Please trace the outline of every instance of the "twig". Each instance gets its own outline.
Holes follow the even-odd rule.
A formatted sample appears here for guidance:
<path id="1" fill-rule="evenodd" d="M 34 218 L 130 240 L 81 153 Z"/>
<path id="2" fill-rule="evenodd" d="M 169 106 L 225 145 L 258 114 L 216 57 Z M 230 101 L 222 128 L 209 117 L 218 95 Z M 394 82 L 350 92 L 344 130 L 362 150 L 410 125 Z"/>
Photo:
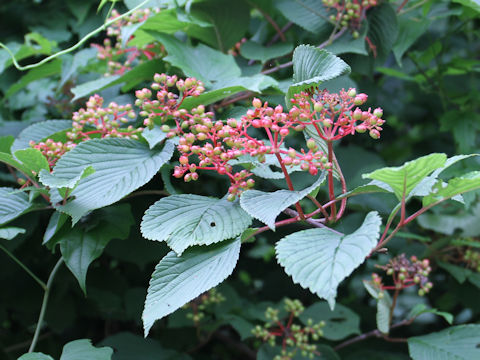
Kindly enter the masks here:
<path id="1" fill-rule="evenodd" d="M 277 32 L 273 38 L 267 43 L 267 47 L 272 45 L 280 38 L 280 34 Z M 289 22 L 281 29 L 280 33 L 283 35 L 294 23 L 293 22 Z M 286 40 L 281 40 L 284 41 Z"/>

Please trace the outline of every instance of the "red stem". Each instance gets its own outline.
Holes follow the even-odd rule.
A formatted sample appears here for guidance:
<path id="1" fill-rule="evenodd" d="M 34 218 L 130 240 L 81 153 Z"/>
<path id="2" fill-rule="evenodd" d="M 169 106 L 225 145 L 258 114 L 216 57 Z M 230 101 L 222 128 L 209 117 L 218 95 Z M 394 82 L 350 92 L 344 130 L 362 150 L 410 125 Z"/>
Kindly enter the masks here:
<path id="1" fill-rule="evenodd" d="M 328 170 L 328 182 L 329 194 L 329 198 L 331 201 L 335 198 L 334 189 L 333 167 L 331 168 L 333 169 Z M 333 166 L 333 145 L 332 141 L 328 140 L 327 139 L 328 149 L 328 160 L 332 165 Z M 332 202 L 331 209 L 331 215 L 330 220 L 335 221 L 336 217 L 336 204 Z"/>

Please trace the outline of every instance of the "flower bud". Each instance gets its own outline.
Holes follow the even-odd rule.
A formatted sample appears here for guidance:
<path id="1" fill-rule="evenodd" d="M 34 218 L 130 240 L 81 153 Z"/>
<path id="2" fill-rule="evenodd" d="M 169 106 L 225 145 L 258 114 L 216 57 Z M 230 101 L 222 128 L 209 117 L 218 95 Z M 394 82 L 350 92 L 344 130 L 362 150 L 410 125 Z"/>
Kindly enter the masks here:
<path id="1" fill-rule="evenodd" d="M 262 103 L 260 99 L 256 98 L 254 98 L 252 102 L 252 105 L 256 108 L 260 108 L 262 105 Z"/>

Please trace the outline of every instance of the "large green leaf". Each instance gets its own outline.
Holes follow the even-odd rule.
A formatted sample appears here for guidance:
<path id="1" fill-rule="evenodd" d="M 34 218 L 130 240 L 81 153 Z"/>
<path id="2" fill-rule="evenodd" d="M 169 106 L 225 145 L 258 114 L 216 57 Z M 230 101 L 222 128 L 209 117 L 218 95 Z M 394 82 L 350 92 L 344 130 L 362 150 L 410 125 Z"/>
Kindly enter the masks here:
<path id="1" fill-rule="evenodd" d="M 376 54 L 380 62 L 383 62 L 390 51 L 398 35 L 397 16 L 395 11 L 389 3 L 383 3 L 378 6 L 373 7 L 368 13 L 367 16 L 369 27 L 367 35 L 371 42 L 375 47 Z"/>
<path id="2" fill-rule="evenodd" d="M 204 26 L 193 26 L 186 30 L 187 34 L 203 41 L 209 45 L 218 48 L 221 52 L 226 52 L 242 39 L 248 29 L 250 21 L 250 11 L 245 1 L 241 0 L 231 1 L 226 5 L 224 0 L 210 0 L 208 1 L 199 1 L 193 2 L 190 8 L 190 14 L 199 20 L 203 21 L 212 25 L 208 27 Z"/>
<path id="3" fill-rule="evenodd" d="M 32 148 L 26 148 L 28 149 L 23 149 L 15 151 L 14 156 L 17 159 L 26 167 L 32 172 L 37 174 L 43 169 L 47 171 L 50 169 L 49 164 L 47 160 L 40 150 Z"/>
<path id="4" fill-rule="evenodd" d="M 72 127 L 72 120 L 49 120 L 47 121 L 39 122 L 31 125 L 24 129 L 18 136 L 13 143 L 11 149 L 12 153 L 16 151 L 21 149 L 25 149 L 30 147 L 29 142 L 31 141 L 38 142 L 45 139 L 54 134 L 63 131 Z"/>
<path id="5" fill-rule="evenodd" d="M 415 360 L 471 360 L 480 358 L 480 325 L 476 324 L 461 325 L 448 328 L 442 331 L 429 334 L 424 336 L 412 337 L 408 339 L 408 344 L 410 356 Z"/>
<path id="6" fill-rule="evenodd" d="M 240 206 L 239 202 L 230 202 L 225 198 L 221 199 L 189 194 L 175 195 L 163 198 L 155 203 L 146 211 L 141 224 L 141 231 L 144 237 L 151 240 L 166 241 L 170 248 L 180 255 L 187 248 L 194 245 L 207 245 L 222 241 L 240 235 L 251 223 L 252 219 Z"/>
<path id="7" fill-rule="evenodd" d="M 188 22 L 178 19 L 176 9 L 170 9 L 166 10 L 163 10 L 158 13 L 151 16 L 145 21 L 139 25 L 142 30 L 154 30 L 160 32 L 169 34 L 173 34 L 179 31 L 186 31 L 192 24 Z"/>
<path id="8" fill-rule="evenodd" d="M 0 228 L 0 239 L 10 240 L 16 237 L 17 235 L 22 234 L 26 232 L 26 230 L 21 228 L 15 227 L 7 227 L 5 228 Z"/>
<path id="9" fill-rule="evenodd" d="M 328 13 L 325 7 L 321 1 L 313 0 L 279 0 L 275 2 L 275 4 L 279 11 L 289 20 L 300 26 L 306 30 L 316 34 L 321 33 L 328 29 L 331 26 L 328 19 Z"/>
<path id="10" fill-rule="evenodd" d="M 154 37 L 164 45 L 169 55 L 164 58 L 165 61 L 180 69 L 188 76 L 194 77 L 208 84 L 212 81 L 217 81 L 226 78 L 232 78 L 241 76 L 241 72 L 232 55 L 226 55 L 205 45 L 201 44 L 195 47 L 186 44 L 171 36 L 156 32 L 151 32 Z"/>
<path id="11" fill-rule="evenodd" d="M 453 0 L 453 2 L 458 3 L 475 11 L 478 13 L 480 13 L 480 1 L 478 0 Z"/>
<path id="12" fill-rule="evenodd" d="M 451 198 L 457 195 L 470 191 L 475 190 L 480 188 L 480 171 L 474 171 L 459 177 L 457 177 L 449 180 L 445 187 L 441 181 L 436 184 L 433 188 L 431 193 L 423 198 L 423 206 L 428 206 L 438 201 Z"/>
<path id="13" fill-rule="evenodd" d="M 173 312 L 196 297 L 220 283 L 231 274 L 238 260 L 240 249 L 240 238 L 206 247 L 196 247 L 189 249 L 180 257 L 173 251 L 169 252 L 159 263 L 152 274 L 143 312 L 143 319 L 145 335 L 146 337 L 154 322 Z"/>
<path id="14" fill-rule="evenodd" d="M 252 41 L 247 41 L 241 45 L 240 50 L 241 55 L 247 59 L 258 60 L 263 63 L 268 60 L 277 58 L 286 55 L 292 51 L 293 51 L 293 45 L 290 43 L 283 43 L 275 44 L 269 47 L 266 47 L 256 42 Z"/>
<path id="15" fill-rule="evenodd" d="M 445 154 L 441 154 L 435 153 L 407 162 L 403 165 L 398 167 L 389 167 L 378 169 L 371 173 L 362 175 L 362 177 L 380 181 L 390 186 L 398 200 L 401 200 L 404 193 L 407 198 L 414 188 L 426 177 L 436 169 L 438 169 L 444 166 L 447 158 Z"/>
<path id="16" fill-rule="evenodd" d="M 96 212 L 94 217 L 96 226 L 92 228 L 88 227 L 84 229 L 76 227 L 72 229 L 61 237 L 60 241 L 60 249 L 64 260 L 67 266 L 77 279 L 82 290 L 86 293 L 86 277 L 88 269 L 91 263 L 101 255 L 108 242 L 114 238 L 121 239 L 128 237 L 130 227 L 134 222 L 130 208 L 127 204 L 102 209 Z M 121 218 L 121 222 L 117 221 Z"/>
<path id="17" fill-rule="evenodd" d="M 401 67 L 402 63 L 402 58 L 405 53 L 418 39 L 421 36 L 425 33 L 431 24 L 431 20 L 427 17 L 417 16 L 420 15 L 414 12 L 410 12 L 398 18 L 398 36 L 393 46 L 393 52 L 397 62 Z"/>
<path id="18" fill-rule="evenodd" d="M 16 189 L 7 187 L 0 187 L 0 224 L 6 223 L 16 218 L 21 215 L 30 208 L 31 204 L 29 203 L 27 194 L 22 192 L 17 192 Z"/>
<path id="19" fill-rule="evenodd" d="M 18 358 L 17 360 L 54 360 L 51 356 L 43 354 L 44 353 L 35 352 L 33 353 L 27 353 Z"/>
<path id="20" fill-rule="evenodd" d="M 57 189 L 51 189 L 51 201 L 57 209 L 70 215 L 74 224 L 89 211 L 109 205 L 114 203 L 146 183 L 155 175 L 162 165 L 170 159 L 173 153 L 174 147 L 173 143 L 167 141 L 162 149 L 150 150 L 148 146 L 135 140 L 127 139 L 109 138 L 107 139 L 94 139 L 80 144 L 61 158 L 57 163 L 53 171 L 52 175 L 61 180 L 67 181 L 77 178 L 80 173 L 89 167 L 95 169 L 94 173 L 80 180 L 76 188 L 69 194 L 73 199 L 64 205 L 58 203 L 64 200 Z"/>
<path id="21" fill-rule="evenodd" d="M 96 348 L 91 344 L 91 340 L 87 339 L 82 339 L 69 342 L 63 348 L 60 360 L 110 360 L 113 354 L 113 350 L 108 347 Z"/>
<path id="22" fill-rule="evenodd" d="M 293 95 L 300 92 L 313 87 L 318 87 L 322 82 L 334 79 L 335 78 L 350 73 L 351 69 L 343 60 L 327 51 L 308 45 L 300 45 L 295 50 L 293 56 L 293 84 L 288 89 L 287 96 L 287 100 L 293 98 Z"/>
<path id="23" fill-rule="evenodd" d="M 363 262 L 377 244 L 380 230 L 381 220 L 377 212 L 370 212 L 366 217 L 362 225 L 354 233 L 347 235 L 342 235 L 323 228 L 310 229 L 294 233 L 285 237 L 276 244 L 277 261 L 285 268 L 286 273 L 292 277 L 295 283 L 299 283 L 302 287 L 307 288 L 320 297 L 326 299 L 333 310 L 338 284 Z"/>
<path id="24" fill-rule="evenodd" d="M 309 318 L 315 323 L 322 321 L 324 321 L 326 325 L 322 329 L 324 339 L 335 341 L 341 340 L 349 336 L 356 334 L 360 334 L 360 317 L 354 312 L 348 308 L 340 304 L 336 305 L 334 310 L 332 311 L 327 303 L 322 301 L 323 302 L 317 302 L 305 309 L 305 310 L 299 317 L 302 322 L 307 326 Z"/>
<path id="25" fill-rule="evenodd" d="M 273 230 L 275 230 L 275 220 L 280 213 L 284 210 L 302 199 L 321 185 L 327 175 L 323 172 L 321 176 L 316 180 L 314 184 L 300 191 L 280 190 L 273 192 L 265 192 L 257 190 L 248 190 L 242 193 L 240 200 L 241 207 L 249 214 L 253 217 L 263 222 Z"/>

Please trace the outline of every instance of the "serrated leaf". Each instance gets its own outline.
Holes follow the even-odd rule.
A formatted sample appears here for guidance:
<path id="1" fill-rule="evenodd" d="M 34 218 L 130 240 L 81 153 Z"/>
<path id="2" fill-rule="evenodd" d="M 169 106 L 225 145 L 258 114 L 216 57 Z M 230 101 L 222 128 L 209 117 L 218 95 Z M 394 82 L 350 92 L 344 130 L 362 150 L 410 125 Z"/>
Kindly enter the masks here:
<path id="1" fill-rule="evenodd" d="M 293 95 L 310 88 L 319 86 L 322 82 L 334 79 L 335 78 L 350 73 L 351 69 L 343 60 L 327 51 L 323 49 L 319 49 L 310 45 L 300 45 L 295 50 L 293 56 L 293 84 L 288 89 L 287 96 L 287 100 L 293 98 Z"/>
<path id="2" fill-rule="evenodd" d="M 29 209 L 31 205 L 28 199 L 28 194 L 21 192 L 16 192 L 16 189 L 7 187 L 0 187 L 0 224 L 6 223 L 16 218 L 21 215 Z"/>
<path id="3" fill-rule="evenodd" d="M 252 41 L 247 41 L 241 45 L 240 50 L 241 55 L 247 59 L 258 60 L 263 63 L 268 60 L 277 58 L 286 55 L 292 51 L 293 51 L 293 45 L 290 43 L 281 43 L 266 47 L 256 42 Z"/>
<path id="4" fill-rule="evenodd" d="M 167 254 L 156 267 L 151 277 L 142 318 L 143 319 L 145 336 L 147 336 L 154 322 L 173 312 L 191 300 L 225 280 L 232 272 L 238 260 L 241 241 L 238 239 L 204 247 L 195 247 L 187 250 L 182 257 L 178 257 L 174 251 Z"/>
<path id="5" fill-rule="evenodd" d="M 315 293 L 320 297 L 326 299 L 333 310 L 337 289 L 341 281 L 363 262 L 377 244 L 380 230 L 381 220 L 377 212 L 370 212 L 366 217 L 362 225 L 354 233 L 347 235 L 337 234 L 327 229 L 319 228 L 300 231 L 287 236 L 277 243 L 276 247 L 277 261 L 284 267 L 287 274 L 291 276 L 295 282 Z"/>
<path id="6" fill-rule="evenodd" d="M 180 256 L 186 248 L 195 245 L 208 245 L 238 236 L 251 224 L 252 219 L 240 206 L 239 202 L 230 202 L 225 198 L 221 199 L 189 194 L 181 194 L 163 198 L 155 203 L 146 211 L 141 224 L 141 232 L 144 237 L 151 240 L 166 241 L 169 247 Z"/>
<path id="7" fill-rule="evenodd" d="M 11 240 L 20 234 L 24 234 L 26 231 L 26 230 L 21 228 L 15 227 L 8 227 L 4 228 L 0 228 L 0 239 Z"/>
<path id="8" fill-rule="evenodd" d="M 12 153 L 18 150 L 23 149 L 30 148 L 29 142 L 31 141 L 38 142 L 45 139 L 51 135 L 63 131 L 72 127 L 72 120 L 49 120 L 47 121 L 39 122 L 31 125 L 24 129 L 17 137 L 12 145 L 11 149 Z"/>
<path id="9" fill-rule="evenodd" d="M 35 352 L 33 353 L 27 353 L 19 357 L 17 360 L 55 360 L 50 356 L 39 352 Z"/>
<path id="10" fill-rule="evenodd" d="M 367 18 L 369 26 L 367 35 L 371 42 L 375 47 L 375 51 L 380 62 L 383 62 L 386 57 L 389 53 L 398 35 L 397 16 L 395 11 L 389 3 L 383 3 L 378 6 L 373 7 L 367 14 Z"/>
<path id="11" fill-rule="evenodd" d="M 436 169 L 438 169 L 444 166 L 447 158 L 445 154 L 434 153 L 426 156 L 421 157 L 415 160 L 407 162 L 401 166 L 397 167 L 389 167 L 378 169 L 371 173 L 362 175 L 362 177 L 380 181 L 390 186 L 398 200 L 402 200 L 403 193 L 405 193 L 405 197 L 408 197 L 414 188 L 426 177 Z"/>
<path id="12" fill-rule="evenodd" d="M 71 189 L 75 188 L 80 180 L 86 177 L 95 173 L 95 169 L 91 166 L 85 166 L 84 168 L 80 168 L 70 173 L 68 178 L 64 177 L 57 176 L 58 174 L 50 172 L 46 170 L 40 171 L 39 178 L 40 182 L 45 186 L 52 188 L 66 188 Z"/>
<path id="13" fill-rule="evenodd" d="M 310 318 L 314 324 L 324 320 L 326 326 L 322 328 L 324 339 L 335 341 L 341 340 L 351 335 L 360 334 L 360 317 L 354 312 L 347 307 L 340 304 L 336 304 L 335 308 L 332 312 L 326 302 L 317 302 L 305 309 L 305 311 L 298 318 L 307 326 Z"/>
<path id="14" fill-rule="evenodd" d="M 113 350 L 108 347 L 96 348 L 91 344 L 91 340 L 87 339 L 82 339 L 69 342 L 63 348 L 60 360 L 110 360 L 113 354 Z"/>
<path id="15" fill-rule="evenodd" d="M 323 3 L 319 1 L 313 0 L 280 0 L 275 2 L 275 5 L 282 14 L 289 20 L 300 26 L 306 30 L 311 32 L 317 35 L 322 32 L 329 29 L 331 26 L 328 20 L 329 15 Z"/>
<path id="16" fill-rule="evenodd" d="M 14 152 L 14 157 L 18 159 L 25 166 L 31 171 L 38 173 L 43 169 L 47 171 L 50 169 L 49 164 L 47 160 L 40 150 L 31 148 L 27 149 L 18 150 Z"/>
<path id="17" fill-rule="evenodd" d="M 442 317 L 451 325 L 453 321 L 453 315 L 449 313 L 440 311 L 434 308 L 430 308 L 428 307 L 424 304 L 418 304 L 414 306 L 414 307 L 410 312 L 408 316 L 408 318 L 415 318 L 425 313 L 432 313 L 434 314 Z"/>
<path id="18" fill-rule="evenodd" d="M 79 173 L 89 165 L 96 171 L 87 177 L 83 178 L 69 195 L 73 199 L 63 206 L 58 203 L 64 200 L 59 192 L 53 188 L 50 192 L 52 202 L 57 210 L 70 214 L 73 225 L 84 215 L 88 212 L 114 203 L 146 183 L 155 175 L 162 165 L 168 161 L 173 154 L 174 147 L 173 143 L 167 141 L 162 149 L 149 150 L 148 146 L 137 141 L 129 139 L 109 138 L 105 139 L 95 139 L 83 142 L 67 153 L 57 162 L 52 174 L 58 178 L 68 180 L 76 179 Z"/>
<path id="19" fill-rule="evenodd" d="M 142 131 L 142 135 L 147 141 L 151 150 L 152 149 L 159 143 L 166 139 L 166 133 L 158 126 L 156 126 L 152 129 L 147 128 Z"/>
<path id="20" fill-rule="evenodd" d="M 253 217 L 261 221 L 275 231 L 275 220 L 280 213 L 284 210 L 302 199 L 321 185 L 327 175 L 323 172 L 319 178 L 309 187 L 300 191 L 280 190 L 273 192 L 265 192 L 257 190 L 248 190 L 242 193 L 240 200 L 241 207 L 249 214 Z"/>
<path id="21" fill-rule="evenodd" d="M 470 360 L 480 358 L 480 325 L 476 324 L 461 325 L 448 328 L 442 331 L 429 334 L 424 336 L 412 337 L 408 339 L 408 344 L 410 356 L 415 360 Z"/>
<path id="22" fill-rule="evenodd" d="M 390 329 L 390 312 L 392 304 L 392 300 L 390 296 L 387 291 L 384 291 L 378 288 L 373 282 L 369 281 L 363 281 L 363 284 L 372 297 L 374 297 L 377 301 L 377 306 L 376 319 L 377 327 L 380 332 L 384 334 L 388 334 Z"/>

